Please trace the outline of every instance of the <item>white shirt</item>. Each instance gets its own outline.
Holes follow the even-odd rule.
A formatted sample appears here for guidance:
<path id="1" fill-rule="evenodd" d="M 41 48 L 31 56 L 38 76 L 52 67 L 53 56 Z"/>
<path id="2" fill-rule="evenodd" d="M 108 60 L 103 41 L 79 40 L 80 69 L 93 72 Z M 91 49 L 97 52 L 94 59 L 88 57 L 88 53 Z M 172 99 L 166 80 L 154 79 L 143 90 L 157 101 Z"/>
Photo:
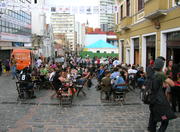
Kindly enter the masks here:
<path id="1" fill-rule="evenodd" d="M 37 61 L 37 65 L 39 68 L 42 62 L 41 58 L 40 60 L 39 58 Z"/>
<path id="2" fill-rule="evenodd" d="M 113 60 L 113 66 L 116 67 L 118 65 L 120 65 L 120 61 L 119 60 L 115 60 L 114 62 Z"/>
<path id="3" fill-rule="evenodd" d="M 49 77 L 49 81 L 53 81 L 53 76 L 55 75 L 55 71 L 51 72 L 53 73 L 50 73 Z"/>
<path id="4" fill-rule="evenodd" d="M 130 74 L 132 73 L 136 74 L 137 72 L 137 70 L 133 69 L 129 69 L 128 72 Z"/>

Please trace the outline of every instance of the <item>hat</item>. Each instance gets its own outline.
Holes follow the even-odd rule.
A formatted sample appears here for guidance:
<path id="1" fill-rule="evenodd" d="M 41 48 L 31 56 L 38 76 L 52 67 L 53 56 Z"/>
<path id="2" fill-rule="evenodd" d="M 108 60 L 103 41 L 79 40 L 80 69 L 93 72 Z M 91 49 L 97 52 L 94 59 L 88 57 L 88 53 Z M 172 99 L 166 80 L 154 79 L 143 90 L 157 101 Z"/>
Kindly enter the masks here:
<path id="1" fill-rule="evenodd" d="M 158 70 L 162 69 L 164 65 L 164 60 L 160 59 L 162 58 L 157 58 L 156 60 L 155 58 L 154 68 Z"/>

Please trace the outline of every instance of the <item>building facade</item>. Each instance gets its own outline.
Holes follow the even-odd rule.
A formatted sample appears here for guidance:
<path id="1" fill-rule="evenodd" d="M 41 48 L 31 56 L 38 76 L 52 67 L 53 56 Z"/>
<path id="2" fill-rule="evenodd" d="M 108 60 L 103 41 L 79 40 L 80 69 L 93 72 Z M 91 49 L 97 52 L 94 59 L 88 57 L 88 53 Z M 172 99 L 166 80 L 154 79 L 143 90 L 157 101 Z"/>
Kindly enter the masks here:
<path id="1" fill-rule="evenodd" d="M 46 28 L 46 15 L 44 11 L 42 10 L 38 10 L 41 9 L 45 6 L 45 0 L 32 0 L 32 5 L 33 3 L 34 8 L 31 12 L 32 16 L 32 34 L 35 34 L 40 36 L 44 36 Z"/>
<path id="2" fill-rule="evenodd" d="M 29 11 L 21 10 L 12 10 L 5 8 L 0 8 L 0 15 L 1 13 L 0 20 L 0 59 L 9 59 L 12 49 L 17 48 L 30 48 L 31 46 L 31 14 Z M 25 1 L 20 0 L 16 2 L 18 2 L 26 4 L 31 4 L 31 0 L 23 0 Z M 4 0 L 0 0 L 1 3 Z M 11 2 L 13 2 L 12 0 Z"/>
<path id="3" fill-rule="evenodd" d="M 45 57 L 55 57 L 54 42 L 54 37 L 52 25 L 48 24 L 46 24 L 45 33 L 43 39 L 42 52 Z"/>
<path id="4" fill-rule="evenodd" d="M 76 34 L 76 51 L 80 52 L 79 51 L 85 46 L 85 24 L 81 24 L 80 22 L 76 22 L 75 28 Z"/>
<path id="5" fill-rule="evenodd" d="M 36 55 L 36 57 L 41 56 L 46 57 L 50 57 L 48 56 L 52 53 L 49 53 L 49 48 L 47 51 L 47 47 L 53 47 L 48 45 L 52 44 L 51 43 L 50 40 L 50 36 L 48 36 L 47 31 L 48 30 L 50 29 L 47 29 L 46 20 L 46 14 L 43 10 L 39 10 L 39 9 L 44 7 L 45 5 L 45 0 L 32 0 L 32 5 L 33 3 L 34 8 L 31 12 L 32 18 L 32 44 L 34 51 L 34 52 Z"/>
<path id="6" fill-rule="evenodd" d="M 101 30 L 106 32 L 109 31 L 113 31 L 115 24 L 115 14 L 110 13 L 106 12 L 107 13 L 102 13 L 98 14 L 100 15 L 100 26 Z M 115 5 L 115 0 L 100 0 L 100 6 L 102 9 L 105 8 L 111 7 Z"/>
<path id="7" fill-rule="evenodd" d="M 54 34 L 57 34 L 62 33 L 66 35 L 68 42 L 69 48 L 71 51 L 75 51 L 75 46 L 76 48 L 75 41 L 75 15 L 72 15 L 68 13 L 52 13 L 51 16 L 51 23 L 53 27 Z"/>
<path id="8" fill-rule="evenodd" d="M 119 6 L 119 11 L 116 15 L 116 19 L 117 27 L 116 31 L 119 39 L 119 51 L 120 61 L 129 64 L 140 64 L 145 68 L 149 63 L 149 59 L 155 59 L 156 57 L 161 55 L 167 59 L 173 59 L 175 63 L 180 63 L 180 57 L 179 59 L 180 53 L 180 6 L 177 6 L 180 4 L 179 0 L 163 0 L 163 2 L 160 0 L 119 0 L 115 2 L 117 2 Z"/>
<path id="9" fill-rule="evenodd" d="M 96 42 L 97 41 L 101 40 L 111 44 L 114 46 L 118 47 L 118 39 L 115 33 L 113 32 L 105 32 L 101 31 L 101 29 L 99 28 L 97 28 L 93 30 L 89 30 L 89 32 L 86 32 L 85 39 L 85 46 L 87 46 L 91 44 Z"/>

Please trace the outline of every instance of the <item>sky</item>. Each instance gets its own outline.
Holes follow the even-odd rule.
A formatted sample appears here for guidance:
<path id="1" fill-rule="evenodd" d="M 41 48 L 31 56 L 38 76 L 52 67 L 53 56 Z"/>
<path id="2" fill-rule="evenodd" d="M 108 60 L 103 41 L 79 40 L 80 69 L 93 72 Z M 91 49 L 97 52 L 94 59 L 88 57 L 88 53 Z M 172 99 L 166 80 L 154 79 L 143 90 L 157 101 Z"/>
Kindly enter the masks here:
<path id="1" fill-rule="evenodd" d="M 50 5 L 51 6 L 56 5 L 56 6 L 60 5 L 59 6 L 63 5 L 74 6 L 98 6 L 99 2 L 99 0 L 46 0 L 46 5 Z M 87 21 L 89 22 L 89 26 L 92 27 L 99 27 L 99 15 L 97 14 L 90 15 L 80 14 L 76 14 L 76 21 L 80 22 L 81 23 L 87 23 Z"/>

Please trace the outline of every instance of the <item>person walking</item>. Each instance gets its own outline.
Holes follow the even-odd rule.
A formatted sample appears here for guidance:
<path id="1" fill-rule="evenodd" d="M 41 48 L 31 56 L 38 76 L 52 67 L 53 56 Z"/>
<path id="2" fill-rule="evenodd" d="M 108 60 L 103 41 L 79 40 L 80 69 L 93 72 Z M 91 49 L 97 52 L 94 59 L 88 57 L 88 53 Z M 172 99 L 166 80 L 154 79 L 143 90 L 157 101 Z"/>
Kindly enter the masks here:
<path id="1" fill-rule="evenodd" d="M 12 75 L 12 79 L 15 79 L 16 75 L 16 61 L 14 55 L 12 55 L 11 60 L 11 69 Z"/>
<path id="2" fill-rule="evenodd" d="M 152 77 L 152 83 L 151 96 L 151 101 L 149 107 L 150 111 L 149 124 L 148 128 L 149 132 L 156 132 L 156 127 L 158 122 L 161 122 L 161 125 L 159 129 L 158 128 L 158 132 L 165 132 L 168 126 L 169 120 L 177 118 L 176 117 L 174 113 L 171 109 L 170 105 L 166 97 L 164 92 L 163 91 L 163 83 L 165 83 L 171 86 L 174 86 L 174 82 L 171 79 L 167 78 L 166 77 L 164 73 L 162 71 L 164 65 L 165 59 L 162 57 L 158 57 L 155 61 L 154 66 L 154 70 L 155 72 Z"/>
<path id="3" fill-rule="evenodd" d="M 0 77 L 2 73 L 2 63 L 0 59 Z"/>

